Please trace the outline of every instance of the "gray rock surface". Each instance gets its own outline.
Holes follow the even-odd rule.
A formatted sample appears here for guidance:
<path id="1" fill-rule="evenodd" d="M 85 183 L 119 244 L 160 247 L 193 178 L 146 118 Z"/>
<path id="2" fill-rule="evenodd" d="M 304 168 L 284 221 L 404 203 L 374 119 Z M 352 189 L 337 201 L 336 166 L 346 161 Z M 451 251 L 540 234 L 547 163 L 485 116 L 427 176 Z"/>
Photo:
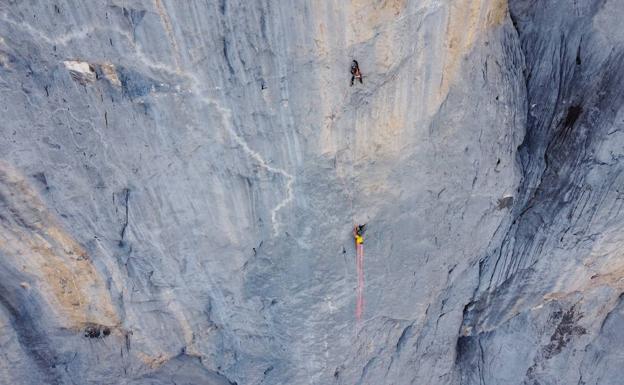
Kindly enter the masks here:
<path id="1" fill-rule="evenodd" d="M 129 0 L 36 2 L 0 1 L 0 378 L 1 384 L 541 384 L 620 384 L 622 376 L 624 261 L 621 257 L 622 229 L 623 87 L 624 4 L 619 0 L 457 0 L 201 1 Z M 354 223 L 367 223 L 363 269 L 358 272 L 351 230 Z M 357 58 L 365 78 L 350 88 L 349 65 Z M 358 284 L 363 293 L 364 315 L 355 317 Z"/>

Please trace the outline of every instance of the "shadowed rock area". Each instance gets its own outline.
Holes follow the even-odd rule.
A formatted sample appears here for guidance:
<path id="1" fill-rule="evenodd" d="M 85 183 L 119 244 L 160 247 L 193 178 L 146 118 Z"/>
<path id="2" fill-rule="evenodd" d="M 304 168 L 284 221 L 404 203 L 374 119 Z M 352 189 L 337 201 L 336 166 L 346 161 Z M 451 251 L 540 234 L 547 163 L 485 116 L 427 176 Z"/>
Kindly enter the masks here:
<path id="1" fill-rule="evenodd" d="M 300 384 L 561 385 L 620 384 L 624 285 L 623 226 L 624 93 L 624 3 L 614 0 L 469 0 L 187 1 L 145 0 L 63 1 L 0 1 L 0 384 Z M 356 255 L 352 228 L 367 223 L 362 250 Z M 358 60 L 364 79 L 350 86 L 352 59 Z"/>

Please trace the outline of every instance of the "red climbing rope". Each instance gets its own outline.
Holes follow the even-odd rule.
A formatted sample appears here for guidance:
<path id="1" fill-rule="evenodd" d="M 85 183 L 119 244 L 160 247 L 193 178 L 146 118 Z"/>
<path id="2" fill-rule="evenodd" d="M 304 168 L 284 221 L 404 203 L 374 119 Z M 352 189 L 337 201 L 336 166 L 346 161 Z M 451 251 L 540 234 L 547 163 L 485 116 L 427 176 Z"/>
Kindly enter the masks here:
<path id="1" fill-rule="evenodd" d="M 356 227 L 356 222 L 354 206 L 354 191 L 353 182 L 355 168 L 354 164 L 356 159 L 355 136 L 357 132 L 358 108 L 357 103 L 353 109 L 353 132 L 346 132 L 346 156 L 347 166 L 343 170 L 343 174 L 339 179 L 343 186 L 349 206 L 349 211 L 352 221 L 352 226 Z M 356 242 L 356 262 L 357 278 L 356 301 L 356 312 L 355 316 L 358 323 L 361 321 L 364 309 L 364 253 L 363 244 Z M 347 90 L 343 96 L 343 101 L 347 98 Z"/>
<path id="2" fill-rule="evenodd" d="M 360 322 L 364 309 L 364 300 L 363 296 L 364 284 L 364 269 L 363 265 L 364 259 L 364 253 L 363 244 L 356 244 L 356 250 L 357 254 L 356 259 L 356 265 L 358 278 L 357 285 L 356 315 L 357 322 Z"/>

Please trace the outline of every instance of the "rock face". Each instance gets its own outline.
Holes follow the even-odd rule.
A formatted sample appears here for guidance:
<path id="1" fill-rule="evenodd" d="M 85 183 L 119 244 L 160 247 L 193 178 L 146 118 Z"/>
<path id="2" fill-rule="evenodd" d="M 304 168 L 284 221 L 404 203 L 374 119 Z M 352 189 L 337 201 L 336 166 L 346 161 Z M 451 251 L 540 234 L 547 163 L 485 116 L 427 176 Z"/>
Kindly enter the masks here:
<path id="1" fill-rule="evenodd" d="M 0 2 L 0 108 L 0 383 L 15 384 L 566 384 L 621 384 L 624 312 L 623 228 L 624 88 L 624 5 L 616 0 L 469 0 L 187 1 L 60 1 L 50 2 Z M 351 230 L 355 223 L 367 223 L 363 256 L 357 263 Z M 350 88 L 349 65 L 356 58 L 365 78 Z M 355 312 L 359 292 L 363 308 L 360 320 Z"/>

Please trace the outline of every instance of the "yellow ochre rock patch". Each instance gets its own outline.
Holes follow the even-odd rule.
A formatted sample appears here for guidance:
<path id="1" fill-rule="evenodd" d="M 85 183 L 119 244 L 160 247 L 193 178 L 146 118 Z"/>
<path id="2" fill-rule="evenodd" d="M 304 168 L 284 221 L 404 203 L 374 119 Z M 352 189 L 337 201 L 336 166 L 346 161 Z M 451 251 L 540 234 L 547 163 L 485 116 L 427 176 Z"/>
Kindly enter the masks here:
<path id="1" fill-rule="evenodd" d="M 374 1 L 368 0 L 351 0 L 352 18 L 350 36 L 351 43 L 359 43 L 373 38 L 377 28 L 388 22 L 394 21 L 401 13 L 406 8 L 407 0 L 378 0 Z"/>
<path id="2" fill-rule="evenodd" d="M 506 17 L 508 9 L 507 0 L 457 0 L 450 3 L 446 27 L 445 57 L 441 85 L 439 93 L 440 97 L 445 97 L 448 92 L 449 86 L 452 82 L 460 66 L 462 58 L 469 53 L 477 39 L 488 29 L 495 27 L 503 23 Z"/>
<path id="3" fill-rule="evenodd" d="M 0 252 L 1 263 L 12 265 L 15 269 L 23 272 L 28 278 L 33 278 L 31 290 L 39 290 L 41 298 L 48 302 L 51 308 L 55 310 L 61 320 L 65 319 L 69 328 L 79 329 L 89 322 L 115 327 L 118 321 L 108 292 L 103 281 L 92 264 L 86 252 L 60 225 L 34 190 L 18 171 L 6 163 L 0 161 Z M 21 290 L 28 289 L 28 284 L 22 282 L 21 288 L 14 288 Z"/>

